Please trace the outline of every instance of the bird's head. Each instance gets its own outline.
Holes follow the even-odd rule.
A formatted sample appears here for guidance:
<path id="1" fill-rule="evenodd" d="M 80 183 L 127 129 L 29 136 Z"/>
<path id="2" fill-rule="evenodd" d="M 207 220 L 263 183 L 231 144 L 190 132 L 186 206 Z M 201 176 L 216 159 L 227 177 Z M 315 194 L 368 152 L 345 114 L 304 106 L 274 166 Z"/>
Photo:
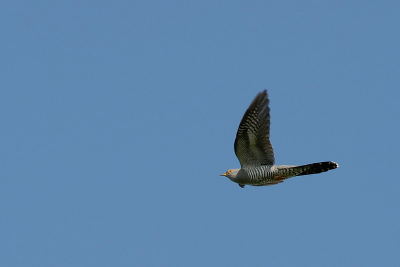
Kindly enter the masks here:
<path id="1" fill-rule="evenodd" d="M 233 178 L 234 180 L 237 176 L 237 172 L 238 173 L 240 169 L 232 169 L 228 170 L 226 173 L 219 175 L 221 176 L 225 176 L 232 180 Z"/>

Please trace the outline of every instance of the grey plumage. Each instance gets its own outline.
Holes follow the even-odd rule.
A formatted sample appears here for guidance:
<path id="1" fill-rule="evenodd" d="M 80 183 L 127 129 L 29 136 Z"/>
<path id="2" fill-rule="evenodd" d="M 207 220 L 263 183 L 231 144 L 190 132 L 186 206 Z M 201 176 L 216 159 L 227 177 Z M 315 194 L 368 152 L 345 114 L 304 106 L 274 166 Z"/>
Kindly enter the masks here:
<path id="1" fill-rule="evenodd" d="M 338 164 L 334 162 L 322 162 L 298 166 L 286 165 L 274 165 L 274 152 L 270 140 L 270 116 L 269 101 L 267 91 L 265 90 L 257 95 L 245 113 L 239 125 L 234 145 L 235 153 L 241 165 L 241 169 L 232 169 L 221 175 L 237 183 L 242 187 L 247 184 L 257 186 L 277 184 L 290 177 L 297 176 L 321 173 L 338 167 Z"/>

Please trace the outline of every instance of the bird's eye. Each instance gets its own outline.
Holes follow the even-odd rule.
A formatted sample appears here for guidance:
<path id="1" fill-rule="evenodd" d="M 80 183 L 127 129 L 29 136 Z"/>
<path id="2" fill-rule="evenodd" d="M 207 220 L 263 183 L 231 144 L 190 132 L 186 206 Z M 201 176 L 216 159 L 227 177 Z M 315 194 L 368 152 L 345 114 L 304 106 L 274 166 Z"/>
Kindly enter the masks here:
<path id="1" fill-rule="evenodd" d="M 228 173 L 231 173 L 232 171 L 233 170 L 229 170 Z"/>

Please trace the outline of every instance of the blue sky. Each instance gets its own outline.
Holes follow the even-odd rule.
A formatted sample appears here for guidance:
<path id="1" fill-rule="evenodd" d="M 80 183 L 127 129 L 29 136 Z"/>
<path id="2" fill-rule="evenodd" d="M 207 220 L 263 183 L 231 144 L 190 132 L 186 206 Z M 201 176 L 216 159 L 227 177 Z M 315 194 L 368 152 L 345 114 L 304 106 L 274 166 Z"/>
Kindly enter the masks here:
<path id="1" fill-rule="evenodd" d="M 6 1 L 0 4 L 0 116 L 1 120 L 0 157 L 0 266 L 398 266 L 400 262 L 400 180 L 398 171 L 400 123 L 400 29 L 398 1 L 33 1 Z M 233 143 L 240 120 L 255 95 L 265 88 L 269 91 L 271 114 L 271 137 L 277 164 L 297 165 L 330 160 L 339 163 L 339 169 L 317 175 L 296 177 L 276 186 L 242 188 L 219 174 L 240 166 L 233 150 Z"/>

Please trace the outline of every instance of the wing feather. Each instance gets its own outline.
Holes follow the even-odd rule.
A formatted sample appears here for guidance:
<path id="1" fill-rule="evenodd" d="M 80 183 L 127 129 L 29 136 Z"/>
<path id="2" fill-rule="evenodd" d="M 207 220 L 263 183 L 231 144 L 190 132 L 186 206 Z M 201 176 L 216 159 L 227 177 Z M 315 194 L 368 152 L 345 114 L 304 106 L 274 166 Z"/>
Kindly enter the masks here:
<path id="1" fill-rule="evenodd" d="M 269 103 L 268 95 L 266 90 L 265 90 L 257 95 L 245 113 L 240 123 L 237 133 L 234 145 L 235 153 L 241 164 L 242 168 L 247 166 L 274 165 L 274 152 L 270 140 L 270 110 L 268 105 Z"/>

